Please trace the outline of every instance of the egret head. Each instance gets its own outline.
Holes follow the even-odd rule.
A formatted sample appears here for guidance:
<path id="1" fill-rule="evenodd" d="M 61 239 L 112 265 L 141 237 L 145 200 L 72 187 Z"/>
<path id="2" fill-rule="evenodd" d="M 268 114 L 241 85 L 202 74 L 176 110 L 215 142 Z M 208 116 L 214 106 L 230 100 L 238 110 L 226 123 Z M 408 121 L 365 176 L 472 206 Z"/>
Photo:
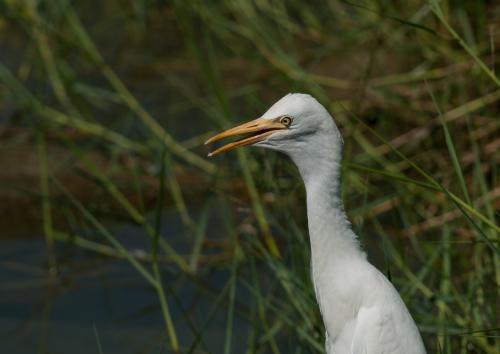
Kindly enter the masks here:
<path id="1" fill-rule="evenodd" d="M 325 153 L 332 154 L 332 148 L 340 152 L 342 147 L 342 138 L 332 118 L 325 108 L 311 95 L 295 93 L 284 96 L 271 107 L 259 118 L 220 133 L 209 139 L 205 144 L 211 143 L 227 137 L 243 136 L 238 140 L 227 144 L 210 153 L 209 156 L 213 156 L 241 146 L 257 146 L 280 151 L 288 155 L 298 164 L 300 159 L 313 159 Z"/>

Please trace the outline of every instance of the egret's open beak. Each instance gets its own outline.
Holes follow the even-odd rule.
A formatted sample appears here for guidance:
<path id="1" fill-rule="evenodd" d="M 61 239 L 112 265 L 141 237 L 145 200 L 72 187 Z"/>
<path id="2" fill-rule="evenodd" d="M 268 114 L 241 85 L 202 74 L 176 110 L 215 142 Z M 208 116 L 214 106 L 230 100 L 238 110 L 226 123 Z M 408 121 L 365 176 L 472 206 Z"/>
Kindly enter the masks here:
<path id="1" fill-rule="evenodd" d="M 228 137 L 239 135 L 246 135 L 238 140 L 227 144 L 219 148 L 208 154 L 209 157 L 217 155 L 221 153 L 229 151 L 241 146 L 250 145 L 263 140 L 268 136 L 279 130 L 287 129 L 287 126 L 279 122 L 279 120 L 259 118 L 240 125 L 220 133 L 212 137 L 205 142 L 205 145 L 222 139 Z"/>

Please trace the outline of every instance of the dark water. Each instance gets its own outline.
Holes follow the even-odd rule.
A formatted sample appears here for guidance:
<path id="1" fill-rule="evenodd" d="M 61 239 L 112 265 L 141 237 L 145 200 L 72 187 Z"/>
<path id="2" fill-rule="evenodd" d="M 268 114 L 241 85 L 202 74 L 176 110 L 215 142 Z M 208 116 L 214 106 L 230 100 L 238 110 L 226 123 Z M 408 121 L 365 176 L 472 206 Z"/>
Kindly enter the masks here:
<path id="1" fill-rule="evenodd" d="M 57 243 L 57 256 L 59 271 L 56 281 L 51 281 L 46 272 L 47 264 L 46 246 L 43 237 L 26 239 L 2 240 L 0 255 L 0 353 L 99 353 L 98 344 L 100 340 L 103 353 L 168 353 L 168 338 L 164 331 L 164 324 L 156 292 L 127 261 L 117 260 L 98 256 L 93 252 L 62 243 Z M 169 305 L 181 345 L 186 349 L 193 343 L 196 331 L 203 332 L 203 344 L 195 352 L 204 347 L 214 353 L 222 353 L 225 336 L 227 309 L 225 304 L 214 311 L 215 299 L 230 275 L 224 270 L 202 272 L 199 276 L 199 282 L 209 289 L 206 293 L 193 279 L 181 274 L 172 265 L 163 265 L 162 269 L 164 285 L 168 292 Z M 149 239 L 140 226 L 123 224 L 110 227 L 117 237 L 128 249 L 149 251 Z M 162 231 L 165 238 L 170 241 L 176 249 L 188 248 L 190 241 L 184 238 L 185 232 L 174 209 L 164 214 Z M 249 324 L 237 315 L 234 320 L 232 353 L 244 352 Z M 237 290 L 238 301 L 241 305 L 249 298 L 241 288 Z M 210 226 L 217 235 L 217 216 Z M 197 328 L 193 331 L 186 318 Z"/>

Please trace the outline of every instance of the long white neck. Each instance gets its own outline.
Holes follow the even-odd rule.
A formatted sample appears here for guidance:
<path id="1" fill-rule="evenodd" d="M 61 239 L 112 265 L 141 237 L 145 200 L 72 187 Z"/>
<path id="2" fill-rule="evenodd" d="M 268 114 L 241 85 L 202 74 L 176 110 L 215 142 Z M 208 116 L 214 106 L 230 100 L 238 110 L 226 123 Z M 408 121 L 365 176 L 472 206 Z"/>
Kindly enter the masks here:
<path id="1" fill-rule="evenodd" d="M 340 193 L 340 182 L 342 151 L 342 144 L 332 146 L 330 138 L 324 142 L 325 146 L 316 150 L 317 155 L 297 155 L 291 157 L 298 167 L 305 184 L 307 199 L 307 208 L 308 224 L 311 247 L 312 269 L 320 269 L 327 264 L 331 265 L 346 259 L 365 258 L 365 254 L 361 249 L 357 238 L 353 231 L 345 213 Z"/>

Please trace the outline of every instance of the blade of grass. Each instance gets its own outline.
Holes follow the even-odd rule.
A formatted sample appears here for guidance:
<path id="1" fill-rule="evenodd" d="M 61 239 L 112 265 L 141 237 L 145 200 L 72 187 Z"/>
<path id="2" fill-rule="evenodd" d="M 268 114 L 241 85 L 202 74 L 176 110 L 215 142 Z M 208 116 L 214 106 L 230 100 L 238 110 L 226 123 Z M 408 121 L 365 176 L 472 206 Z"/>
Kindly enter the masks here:
<path id="1" fill-rule="evenodd" d="M 94 322 L 93 327 L 93 333 L 96 341 L 98 353 L 101 354 L 103 354 L 103 351 L 101 342 L 99 334 L 96 326 Z"/>
<path id="2" fill-rule="evenodd" d="M 380 170 L 363 165 L 355 163 L 350 162 L 344 165 L 347 168 L 353 168 L 353 169 L 369 173 L 383 176 L 393 180 L 415 185 L 421 187 L 431 190 L 438 191 L 441 190 L 432 184 L 412 179 L 403 175 L 394 173 L 393 172 Z"/>
<path id="3" fill-rule="evenodd" d="M 441 245 L 443 250 L 442 255 L 442 274 L 440 288 L 440 295 L 444 300 L 450 297 L 451 268 L 450 231 L 446 224 L 444 224 L 442 232 Z M 451 350 L 450 340 L 447 329 L 447 317 L 445 312 L 441 306 L 438 310 L 438 321 L 440 329 L 440 334 L 438 338 L 441 348 L 443 348 L 443 353 L 451 354 L 450 350 Z"/>
<path id="4" fill-rule="evenodd" d="M 195 230 L 196 226 L 189 213 L 182 191 L 181 186 L 175 174 L 175 166 L 172 162 L 170 156 L 166 155 L 167 162 L 165 162 L 170 168 L 166 172 L 166 176 L 168 180 L 168 184 L 171 195 L 183 223 L 187 228 L 191 230 Z"/>
<path id="5" fill-rule="evenodd" d="M 47 150 L 45 138 L 44 134 L 38 130 L 37 135 L 38 159 L 39 163 L 40 179 L 40 188 L 42 203 L 41 207 L 42 211 L 43 232 L 45 237 L 48 259 L 48 271 L 50 275 L 57 275 L 58 270 L 54 244 L 54 232 L 52 216 L 52 210 L 50 194 L 49 179 L 49 171 Z"/>
<path id="6" fill-rule="evenodd" d="M 42 19 L 41 19 L 37 9 L 38 5 L 36 2 L 25 2 L 24 5 L 25 5 L 24 9 L 32 22 L 32 29 L 31 34 L 36 44 L 42 58 L 48 78 L 56 97 L 67 111 L 70 112 L 73 116 L 80 117 L 80 114 L 71 102 L 62 79 L 60 75 L 54 55 L 51 49 L 51 43 L 43 25 Z"/>
<path id="7" fill-rule="evenodd" d="M 199 258 L 202 250 L 204 239 L 205 241 L 207 224 L 209 218 L 211 206 L 210 207 L 210 202 L 206 202 L 201 214 L 199 221 L 198 220 L 195 236 L 191 253 L 189 264 L 193 273 L 197 272 L 199 264 Z"/>
<path id="8" fill-rule="evenodd" d="M 163 287 L 161 272 L 158 263 L 158 247 L 161 230 L 162 210 L 165 187 L 166 171 L 166 149 L 163 149 L 161 156 L 160 181 L 160 186 L 158 196 L 156 209 L 154 234 L 152 240 L 151 252 L 153 275 L 156 281 L 156 288 L 160 303 L 166 327 L 166 333 L 170 339 L 171 348 L 174 353 L 180 353 L 179 341 L 177 336 L 175 327 L 171 316 L 169 307 Z"/>
<path id="9" fill-rule="evenodd" d="M 467 203 L 471 205 L 471 201 L 462 170 L 455 146 L 447 125 L 447 124 L 443 118 L 442 112 L 438 104 L 435 95 L 426 81 L 426 86 L 429 94 L 431 97 L 435 107 L 438 113 L 438 117 L 442 126 L 449 154 L 450 155 L 455 172 L 460 183 L 460 186 L 462 189 L 463 194 Z"/>
<path id="10" fill-rule="evenodd" d="M 233 256 L 231 265 L 229 283 L 229 295 L 227 307 L 226 327 L 225 331 L 224 348 L 224 354 L 231 354 L 232 352 L 233 331 L 234 323 L 234 311 L 236 291 L 237 278 L 238 266 L 238 256 Z M 239 245 L 234 245 L 234 251 L 237 252 L 239 251 Z M 232 242 L 237 243 L 237 239 L 233 238 Z"/>

